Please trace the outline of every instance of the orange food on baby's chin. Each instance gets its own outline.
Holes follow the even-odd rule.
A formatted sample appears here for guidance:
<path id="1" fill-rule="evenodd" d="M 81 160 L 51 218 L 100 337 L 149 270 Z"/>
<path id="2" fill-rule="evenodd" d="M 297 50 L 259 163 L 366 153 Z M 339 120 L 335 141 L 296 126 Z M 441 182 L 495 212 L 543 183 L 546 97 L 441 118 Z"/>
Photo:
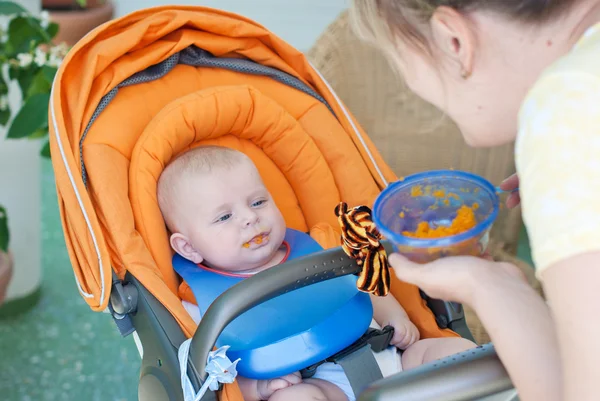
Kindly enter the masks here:
<path id="1" fill-rule="evenodd" d="M 474 227 L 477 223 L 475 217 L 473 209 L 475 209 L 479 206 L 475 203 L 472 208 L 465 205 L 461 206 L 457 211 L 457 215 L 453 220 L 450 226 L 441 226 L 434 228 L 430 227 L 429 222 L 420 222 L 417 227 L 416 231 L 412 232 L 408 231 L 404 231 L 402 234 L 408 237 L 417 238 L 440 238 L 460 234 Z"/>

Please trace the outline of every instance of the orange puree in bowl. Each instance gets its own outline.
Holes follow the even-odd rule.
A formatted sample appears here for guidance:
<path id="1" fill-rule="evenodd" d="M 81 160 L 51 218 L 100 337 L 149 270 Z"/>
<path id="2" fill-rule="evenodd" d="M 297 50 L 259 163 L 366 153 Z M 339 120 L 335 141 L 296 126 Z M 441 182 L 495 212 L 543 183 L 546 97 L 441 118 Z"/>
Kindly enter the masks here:
<path id="1" fill-rule="evenodd" d="M 478 205 L 474 203 L 473 208 L 463 205 L 457 210 L 457 215 L 453 220 L 450 226 L 439 226 L 435 228 L 430 227 L 429 222 L 420 222 L 417 227 L 416 231 L 412 232 L 406 231 L 402 232 L 403 235 L 414 238 L 440 238 L 460 234 L 474 227 L 477 223 L 475 217 L 473 209 L 477 209 Z"/>

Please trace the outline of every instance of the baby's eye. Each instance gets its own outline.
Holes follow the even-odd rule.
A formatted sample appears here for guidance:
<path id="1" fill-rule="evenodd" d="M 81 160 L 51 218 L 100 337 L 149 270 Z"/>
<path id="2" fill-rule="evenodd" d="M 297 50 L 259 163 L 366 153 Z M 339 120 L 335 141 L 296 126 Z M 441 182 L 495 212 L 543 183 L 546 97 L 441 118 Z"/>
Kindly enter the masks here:
<path id="1" fill-rule="evenodd" d="M 217 219 L 217 222 L 222 222 L 226 221 L 232 217 L 232 214 L 230 213 L 228 214 L 226 214 L 222 216 Z"/>
<path id="2" fill-rule="evenodd" d="M 262 205 L 267 202 L 265 201 L 267 200 L 259 200 L 252 203 L 251 207 L 252 206 L 253 207 L 257 207 Z"/>

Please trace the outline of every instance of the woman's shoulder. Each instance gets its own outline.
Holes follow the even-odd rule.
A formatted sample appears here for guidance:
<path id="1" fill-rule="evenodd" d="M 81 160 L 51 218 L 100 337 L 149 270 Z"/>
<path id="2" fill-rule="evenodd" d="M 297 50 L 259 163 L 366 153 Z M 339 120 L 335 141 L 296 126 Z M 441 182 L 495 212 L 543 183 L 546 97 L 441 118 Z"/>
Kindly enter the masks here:
<path id="1" fill-rule="evenodd" d="M 600 23 L 589 28 L 582 36 L 568 53 L 549 66 L 543 73 L 540 79 L 542 83 L 544 79 L 559 75 L 584 74 L 589 76 L 592 79 L 596 78 L 600 79 Z"/>
<path id="2" fill-rule="evenodd" d="M 516 162 L 521 183 L 520 188 L 524 219 L 527 223 L 535 263 L 540 271 L 557 261 L 591 249 L 598 249 L 596 235 L 600 222 L 600 186 L 594 185 L 600 175 L 600 164 L 597 159 L 600 152 L 600 61 L 600 29 L 581 39 L 573 51 L 546 70 L 528 94 L 521 108 L 516 146 Z"/>
<path id="3" fill-rule="evenodd" d="M 567 120 L 580 118 L 581 113 L 588 114 L 586 107 L 591 108 L 594 114 L 600 109 L 600 23 L 588 29 L 588 30 L 576 44 L 571 51 L 544 70 L 536 82 L 530 89 L 523 102 L 519 114 L 519 124 L 522 131 L 527 131 L 527 127 L 541 120 L 545 121 L 557 119 Z M 545 124 L 552 126 L 556 124 Z"/>

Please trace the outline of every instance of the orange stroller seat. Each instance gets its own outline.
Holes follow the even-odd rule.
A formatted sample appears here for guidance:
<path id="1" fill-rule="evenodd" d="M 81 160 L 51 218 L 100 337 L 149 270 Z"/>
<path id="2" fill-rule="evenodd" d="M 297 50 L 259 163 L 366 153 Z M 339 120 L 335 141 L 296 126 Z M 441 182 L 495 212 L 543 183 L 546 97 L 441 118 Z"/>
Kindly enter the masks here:
<path id="1" fill-rule="evenodd" d="M 324 257 L 340 254 L 340 236 L 334 209 L 339 202 L 371 206 L 381 189 L 397 179 L 344 105 L 304 56 L 257 23 L 231 13 L 200 7 L 167 6 L 142 10 L 110 22 L 92 31 L 71 50 L 58 72 L 52 90 L 49 118 L 51 151 L 65 238 L 80 294 L 94 311 L 110 311 L 123 334 L 138 333 L 143 349 L 139 399 L 180 399 L 177 359 L 177 349 L 184 340 L 193 336 L 197 327 L 182 305 L 182 299 L 191 296 L 173 269 L 168 234 L 156 200 L 156 183 L 166 164 L 180 153 L 198 145 L 217 144 L 245 152 L 255 163 L 290 228 L 309 233 L 325 250 Z M 392 278 L 391 291 L 420 330 L 422 338 L 459 335 L 447 327 L 465 327 L 459 309 L 441 318 L 432 312 L 417 288 Z M 242 401 L 240 391 L 234 383 L 223 386 L 219 394 L 221 400 Z M 197 387 L 206 376 L 191 361 L 188 372 Z M 192 357 L 199 352 L 196 343 L 192 342 Z M 215 342 L 203 344 L 209 351 Z M 213 329 L 201 328 L 205 334 Z"/>

